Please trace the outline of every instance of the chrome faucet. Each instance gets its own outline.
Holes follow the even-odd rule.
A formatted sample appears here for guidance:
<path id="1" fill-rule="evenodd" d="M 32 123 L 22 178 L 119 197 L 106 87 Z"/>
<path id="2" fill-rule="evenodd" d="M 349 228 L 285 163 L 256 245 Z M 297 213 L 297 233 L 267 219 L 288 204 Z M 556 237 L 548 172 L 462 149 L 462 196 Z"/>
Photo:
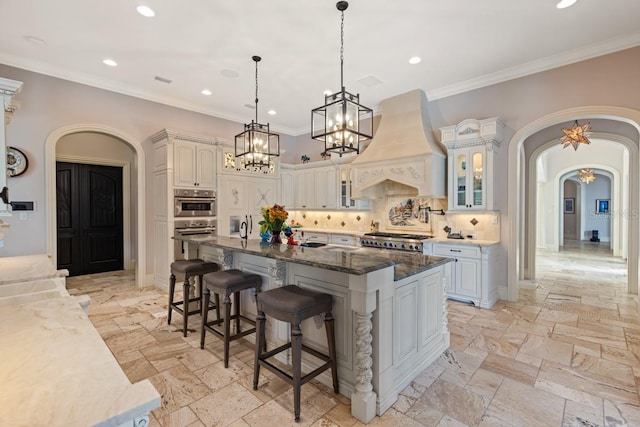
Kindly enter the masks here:
<path id="1" fill-rule="evenodd" d="M 245 221 L 241 222 L 239 232 L 240 234 L 240 238 L 244 239 L 248 239 L 248 218 L 245 214 Z M 244 236 L 243 233 L 243 228 L 244 230 Z"/>

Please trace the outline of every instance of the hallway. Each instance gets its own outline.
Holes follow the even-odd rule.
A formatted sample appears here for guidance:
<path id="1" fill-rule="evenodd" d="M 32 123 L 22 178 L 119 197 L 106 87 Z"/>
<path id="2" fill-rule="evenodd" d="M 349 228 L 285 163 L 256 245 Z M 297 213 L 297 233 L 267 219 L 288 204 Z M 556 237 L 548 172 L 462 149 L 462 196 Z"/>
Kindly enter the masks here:
<path id="1" fill-rule="evenodd" d="M 490 311 L 457 302 L 449 302 L 448 324 L 451 332 L 451 348 L 404 390 L 395 404 L 381 417 L 374 418 L 369 426 L 563 426 L 640 426 L 640 320 L 637 297 L 626 293 L 626 267 L 623 262 L 610 262 L 580 248 L 566 248 L 551 257 L 539 256 L 540 277 L 534 289 L 523 289 L 518 303 L 498 302 Z M 266 427 L 292 425 L 322 427 L 364 426 L 350 415 L 350 400 L 313 381 L 303 387 L 301 423 L 293 423 L 291 389 L 275 377 L 265 377 L 258 391 L 252 391 L 251 382 L 253 351 L 249 344 L 238 341 L 232 343 L 230 369 L 224 369 L 221 360 L 221 340 L 209 336 L 205 350 L 200 350 L 198 333 L 192 332 L 183 339 L 179 318 L 170 326 L 166 325 L 167 294 L 152 288 L 138 290 L 133 283 L 133 276 L 122 273 L 68 278 L 68 289 L 73 295 L 86 294 L 91 295 L 90 318 L 132 382 L 149 378 L 162 396 L 162 406 L 152 413 L 150 426 L 197 426 L 222 425 Z"/>

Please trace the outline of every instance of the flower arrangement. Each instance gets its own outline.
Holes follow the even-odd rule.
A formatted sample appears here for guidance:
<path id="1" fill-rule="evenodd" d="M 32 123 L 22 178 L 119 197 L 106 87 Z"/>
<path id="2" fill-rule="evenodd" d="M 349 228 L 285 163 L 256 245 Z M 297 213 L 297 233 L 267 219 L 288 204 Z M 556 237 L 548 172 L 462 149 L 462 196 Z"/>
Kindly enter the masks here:
<path id="1" fill-rule="evenodd" d="M 288 213 L 283 206 L 275 204 L 272 206 L 262 207 L 261 210 L 264 219 L 259 222 L 260 226 L 260 232 L 264 234 L 267 230 L 272 232 L 277 231 L 277 232 L 281 231 L 284 227 L 285 220 L 288 218 Z"/>

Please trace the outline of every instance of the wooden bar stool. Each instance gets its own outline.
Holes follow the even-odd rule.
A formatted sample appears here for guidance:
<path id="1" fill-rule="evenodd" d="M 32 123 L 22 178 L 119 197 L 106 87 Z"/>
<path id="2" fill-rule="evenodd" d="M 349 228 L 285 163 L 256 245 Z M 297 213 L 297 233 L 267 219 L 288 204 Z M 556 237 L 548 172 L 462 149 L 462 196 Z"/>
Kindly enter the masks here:
<path id="1" fill-rule="evenodd" d="M 261 291 L 262 277 L 256 274 L 246 273 L 236 269 L 231 269 L 211 273 L 204 275 L 204 299 L 202 315 L 200 348 L 204 348 L 205 342 L 205 335 L 207 330 L 221 337 L 224 342 L 224 367 L 228 368 L 230 342 L 255 332 L 255 321 L 246 317 L 241 314 L 240 299 L 240 292 L 249 289 L 254 289 L 254 295 Z M 217 308 L 218 306 L 219 296 L 222 295 L 225 308 L 222 320 L 217 310 L 217 319 L 213 321 L 208 321 L 208 308 L 211 293 L 215 294 Z M 252 327 L 243 331 L 241 329 L 241 320 L 249 323 Z M 231 297 L 232 293 L 234 296 L 235 314 L 231 315 Z M 231 335 L 230 325 L 235 320 L 236 329 L 235 334 Z M 223 330 L 216 329 L 214 325 L 219 327 L 222 322 Z"/>
<path id="2" fill-rule="evenodd" d="M 220 270 L 219 264 L 211 262 L 206 262 L 200 259 L 193 259 L 191 260 L 179 260 L 172 263 L 170 267 L 171 271 L 169 285 L 168 324 L 171 324 L 172 311 L 174 310 L 183 315 L 183 336 L 187 337 L 188 319 L 189 315 L 198 314 L 202 311 L 202 285 L 203 275 Z M 183 301 L 174 301 L 174 293 L 175 289 L 176 275 L 184 275 L 183 294 Z M 190 299 L 190 291 L 196 275 L 199 278 L 197 296 Z M 198 310 L 189 310 L 189 303 L 198 302 Z"/>
<path id="3" fill-rule="evenodd" d="M 332 370 L 333 389 L 335 393 L 339 392 L 334 326 L 334 320 L 332 316 L 332 297 L 328 294 L 315 292 L 292 285 L 268 290 L 257 295 L 258 310 L 257 325 L 257 337 L 255 359 L 253 388 L 257 391 L 260 366 L 263 366 L 294 387 L 294 413 L 296 423 L 300 418 L 300 404 L 301 386 L 316 376 L 328 369 Z M 300 327 L 302 321 L 325 312 L 324 320 L 327 337 L 329 355 L 324 354 L 302 344 L 302 333 Z M 265 331 L 266 315 L 291 324 L 291 341 L 270 351 L 265 351 Z M 292 349 L 292 375 L 271 364 L 268 359 L 290 348 Z M 315 370 L 303 376 L 301 370 L 303 350 L 326 362 Z"/>

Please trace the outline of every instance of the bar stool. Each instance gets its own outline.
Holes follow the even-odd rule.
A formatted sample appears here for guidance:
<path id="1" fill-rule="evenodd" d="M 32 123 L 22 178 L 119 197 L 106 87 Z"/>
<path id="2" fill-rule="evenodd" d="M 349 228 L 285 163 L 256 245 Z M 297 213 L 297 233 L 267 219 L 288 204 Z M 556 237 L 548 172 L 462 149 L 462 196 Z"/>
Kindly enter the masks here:
<path id="1" fill-rule="evenodd" d="M 246 317 L 241 314 L 240 299 L 240 292 L 249 289 L 254 289 L 254 295 L 260 291 L 262 280 L 261 276 L 233 269 L 211 273 L 204 275 L 204 299 L 202 315 L 200 348 L 204 348 L 205 342 L 205 335 L 207 330 L 221 337 L 224 342 L 224 367 L 228 368 L 230 342 L 255 332 L 255 321 Z M 218 307 L 219 295 L 223 295 L 224 312 L 222 320 L 217 310 L 217 319 L 213 321 L 208 321 L 210 295 L 213 291 L 216 301 L 216 308 Z M 241 319 L 254 327 L 242 331 L 241 326 Z M 235 314 L 231 315 L 231 294 L 234 295 Z M 235 334 L 231 336 L 230 325 L 235 320 L 236 329 Z M 223 323 L 223 331 L 218 330 L 213 326 L 219 326 Z"/>
<path id="2" fill-rule="evenodd" d="M 172 263 L 170 267 L 171 271 L 169 285 L 168 324 L 171 324 L 172 311 L 174 310 L 183 315 L 183 336 L 187 337 L 188 320 L 188 316 L 201 313 L 202 307 L 202 285 L 203 275 L 212 272 L 218 271 L 221 267 L 216 263 L 210 262 L 206 262 L 200 259 L 194 259 L 190 260 L 179 260 Z M 183 294 L 183 301 L 174 301 L 174 295 L 176 278 L 176 274 L 184 275 Z M 190 298 L 190 294 L 191 284 L 195 276 L 199 276 L 197 297 Z M 198 310 L 189 310 L 189 303 L 198 302 Z"/>
<path id="3" fill-rule="evenodd" d="M 257 391 L 260 366 L 264 366 L 293 387 L 294 399 L 294 413 L 296 423 L 300 418 L 300 404 L 301 386 L 319 374 L 328 369 L 332 370 L 333 389 L 336 394 L 339 390 L 334 327 L 334 320 L 332 316 L 332 297 L 328 294 L 315 292 L 292 285 L 271 289 L 257 295 L 258 310 L 257 325 L 257 337 L 254 370 L 253 388 Z M 299 324 L 304 320 L 322 313 L 326 313 L 324 320 L 327 337 L 329 355 L 324 354 L 302 344 L 302 333 Z M 291 324 L 291 341 L 270 351 L 265 352 L 265 314 Z M 268 359 L 290 348 L 292 349 L 292 375 L 270 363 Z M 326 362 L 315 370 L 303 376 L 301 370 L 302 350 Z"/>

